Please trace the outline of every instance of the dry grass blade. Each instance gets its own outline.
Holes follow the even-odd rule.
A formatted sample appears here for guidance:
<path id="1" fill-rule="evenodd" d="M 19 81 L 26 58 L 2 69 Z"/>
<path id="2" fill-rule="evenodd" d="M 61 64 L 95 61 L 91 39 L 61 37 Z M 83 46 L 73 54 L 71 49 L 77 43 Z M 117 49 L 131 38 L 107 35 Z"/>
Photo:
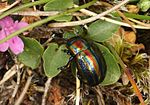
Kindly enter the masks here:
<path id="1" fill-rule="evenodd" d="M 31 77 L 28 77 L 27 81 L 23 90 L 19 98 L 16 100 L 15 105 L 20 105 L 23 100 L 24 97 L 29 87 L 33 76 L 29 76 Z"/>
<path id="2" fill-rule="evenodd" d="M 44 94 L 43 95 L 42 100 L 42 104 L 40 105 L 46 105 L 46 99 L 48 91 L 50 87 L 51 79 L 53 78 L 48 78 L 48 79 L 45 84 Z"/>
<path id="3" fill-rule="evenodd" d="M 10 5 L 5 8 L 0 10 L 0 13 L 4 12 L 5 11 L 6 11 L 11 8 L 18 4 L 21 0 L 17 0 L 12 4 Z"/>
<path id="4" fill-rule="evenodd" d="M 76 104 L 74 105 L 79 105 L 80 101 L 80 81 L 77 76 L 77 74 L 76 75 Z M 77 69 L 76 72 L 77 73 Z"/>
<path id="5" fill-rule="evenodd" d="M 17 69 L 15 64 L 11 69 L 6 72 L 3 78 L 0 82 L 0 86 L 1 85 L 4 83 L 10 78 L 17 73 Z M 22 68 L 24 65 L 22 63 L 19 68 Z"/>

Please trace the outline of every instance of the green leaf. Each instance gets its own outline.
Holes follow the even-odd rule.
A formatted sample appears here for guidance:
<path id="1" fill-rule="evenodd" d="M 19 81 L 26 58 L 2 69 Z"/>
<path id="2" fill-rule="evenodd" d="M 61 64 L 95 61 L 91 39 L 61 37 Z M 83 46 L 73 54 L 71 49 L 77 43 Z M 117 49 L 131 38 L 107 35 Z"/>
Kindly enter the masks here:
<path id="1" fill-rule="evenodd" d="M 117 31 L 119 27 L 120 26 L 112 23 L 111 23 L 101 20 L 99 20 L 95 22 L 90 25 L 88 29 L 88 34 L 90 34 L 86 36 L 86 37 L 98 42 L 103 42 L 112 37 Z"/>
<path id="2" fill-rule="evenodd" d="M 73 0 L 51 0 L 51 1 L 47 3 L 44 7 L 44 10 L 47 11 L 60 11 L 64 10 L 73 6 Z"/>
<path id="3" fill-rule="evenodd" d="M 70 32 L 68 31 L 69 32 L 66 31 L 63 35 L 63 38 L 68 39 L 69 39 L 76 36 L 77 35 L 72 32 Z"/>
<path id="4" fill-rule="evenodd" d="M 120 67 L 119 67 L 118 63 L 115 58 L 111 53 L 109 50 L 109 49 L 102 45 L 97 43 L 95 43 L 101 51 L 105 60 L 107 68 L 106 75 L 103 82 L 102 81 L 101 85 L 109 85 L 113 84 L 117 82 L 121 75 Z"/>
<path id="5" fill-rule="evenodd" d="M 79 5 L 79 0 L 73 0 L 74 3 L 78 5 Z"/>
<path id="6" fill-rule="evenodd" d="M 56 21 L 65 21 L 66 22 L 71 21 L 72 17 L 71 15 L 66 15 L 53 19 Z"/>
<path id="7" fill-rule="evenodd" d="M 22 0 L 22 3 L 29 3 L 31 1 L 29 0 Z M 11 0 L 11 1 L 12 1 L 13 0 Z"/>
<path id="8" fill-rule="evenodd" d="M 72 29 L 75 30 L 73 32 L 77 35 L 84 35 L 84 27 L 82 26 L 76 26 Z"/>
<path id="9" fill-rule="evenodd" d="M 27 66 L 31 67 L 33 69 L 37 68 L 41 61 L 41 58 L 44 50 L 41 44 L 36 40 L 31 38 L 27 38 L 23 37 L 22 39 L 24 43 L 25 47 L 23 53 L 19 54 L 18 58 L 19 60 L 20 61 L 26 65 Z"/>
<path id="10" fill-rule="evenodd" d="M 54 43 L 51 43 L 47 49 L 45 51 L 43 55 L 43 57 L 44 65 L 43 63 L 45 73 L 46 75 L 47 76 L 51 78 L 54 77 L 59 74 L 61 70 L 58 69 L 58 68 L 63 66 L 66 65 L 69 60 L 69 56 L 65 53 L 63 51 L 65 48 L 65 46 L 63 45 L 59 47 L 58 48 L 58 44 Z"/>
<path id="11" fill-rule="evenodd" d="M 138 5 L 141 9 L 144 13 L 145 12 L 150 8 L 150 0 L 140 0 L 140 3 L 139 1 Z"/>
<path id="12" fill-rule="evenodd" d="M 135 3 L 141 1 L 139 0 L 131 0 L 128 2 L 134 2 Z"/>

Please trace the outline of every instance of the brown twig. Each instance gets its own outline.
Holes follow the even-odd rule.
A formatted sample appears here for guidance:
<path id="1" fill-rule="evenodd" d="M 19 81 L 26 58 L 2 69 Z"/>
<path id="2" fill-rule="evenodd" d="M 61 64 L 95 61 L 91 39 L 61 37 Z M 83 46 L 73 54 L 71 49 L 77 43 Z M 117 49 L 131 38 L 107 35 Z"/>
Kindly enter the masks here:
<path id="1" fill-rule="evenodd" d="M 12 68 L 6 72 L 3 78 L 0 82 L 0 86 L 1 85 L 4 83 L 14 75 L 17 73 L 16 66 L 15 64 L 13 67 L 12 65 Z M 21 68 L 25 65 L 22 64 L 18 67 Z"/>
<path id="2" fill-rule="evenodd" d="M 20 105 L 25 95 L 26 94 L 31 82 L 33 76 L 29 76 L 31 77 L 28 77 L 27 81 L 23 90 L 21 94 L 17 100 L 14 105 Z"/>
<path id="3" fill-rule="evenodd" d="M 51 79 L 53 78 L 48 78 L 48 79 L 45 84 L 44 94 L 43 95 L 42 100 L 42 104 L 40 105 L 46 105 L 46 99 L 48 91 L 50 87 Z"/>
<path id="4" fill-rule="evenodd" d="M 123 69 L 127 76 L 136 94 L 141 104 L 141 105 L 145 105 L 142 95 L 140 92 L 139 88 L 137 87 L 136 83 L 132 77 L 131 72 L 130 74 L 129 68 L 126 67 L 126 66 L 117 53 L 113 48 L 112 46 L 107 43 L 105 43 L 110 50 L 114 55 L 118 61 L 122 69 Z"/>
<path id="5" fill-rule="evenodd" d="M 12 4 L 10 5 L 5 8 L 0 10 L 0 13 L 4 12 L 5 11 L 6 11 L 11 8 L 18 4 L 21 0 L 17 0 Z"/>
<path id="6" fill-rule="evenodd" d="M 17 84 L 16 82 L 15 87 L 11 97 L 11 100 L 13 100 L 16 95 L 17 92 L 19 88 L 20 81 L 20 77 L 21 73 L 20 75 L 20 69 L 18 64 L 16 65 L 17 75 Z M 11 101 L 10 102 L 11 104 Z"/>
<path id="7" fill-rule="evenodd" d="M 133 25 L 132 22 L 131 23 L 128 19 L 121 11 L 117 10 L 118 13 L 125 21 L 127 23 L 130 25 L 132 30 L 136 33 L 136 30 Z"/>
<path id="8" fill-rule="evenodd" d="M 148 27 L 150 27 L 150 24 L 147 24 L 142 22 L 135 19 L 129 18 L 130 21 L 131 19 L 131 21 L 143 26 Z"/>
<path id="9" fill-rule="evenodd" d="M 59 13 L 58 11 L 40 11 L 36 10 L 38 11 L 19 11 L 15 13 L 10 14 L 12 15 L 16 15 L 31 16 L 51 16 L 55 15 Z M 85 24 L 81 21 L 72 21 L 74 22 L 59 23 L 55 23 L 50 27 L 54 26 L 52 27 L 60 27 L 73 26 Z M 99 18 L 99 19 L 107 21 L 111 23 L 112 23 L 128 27 L 131 27 L 129 24 L 115 20 L 114 20 L 110 18 L 104 17 L 103 16 Z M 91 16 L 96 16 L 97 14 L 91 11 L 84 9 L 79 10 L 84 13 L 74 13 L 71 15 L 76 16 L 84 16 L 84 14 Z M 150 29 L 150 27 L 146 27 L 146 25 L 144 28 L 144 25 L 140 26 L 141 25 L 133 25 L 134 28 L 143 29 Z M 85 19 L 85 21 L 87 21 L 86 23 L 89 23 L 87 22 L 89 21 Z"/>
<path id="10" fill-rule="evenodd" d="M 101 91 L 99 86 L 98 86 L 94 88 L 96 90 L 97 94 L 98 103 L 101 105 L 105 105 L 104 98 Z"/>
<path id="11" fill-rule="evenodd" d="M 125 22 L 129 24 L 134 32 L 136 33 L 136 31 L 132 24 L 133 23 L 128 20 L 128 19 L 121 11 L 117 10 L 115 11 L 123 18 Z M 110 4 L 106 2 L 101 2 L 103 1 L 99 2 L 98 0 L 97 4 L 107 6 L 112 8 L 113 6 Z"/>
<path id="12" fill-rule="evenodd" d="M 76 70 L 76 104 L 74 105 L 79 105 L 80 101 L 80 81 L 77 76 L 77 68 Z"/>
<path id="13" fill-rule="evenodd" d="M 89 17 L 88 19 L 85 19 L 80 21 L 76 21 L 61 23 L 53 23 L 49 24 L 49 27 L 63 27 L 72 26 L 81 25 L 92 22 L 92 20 L 91 22 Z M 105 17 L 99 17 L 99 19 L 107 21 L 111 23 L 112 23 L 124 26 L 129 27 L 131 27 L 129 24 L 118 21 Z M 95 17 L 95 16 L 99 15 L 91 11 L 85 9 L 81 9 L 80 11 L 85 14 L 91 16 Z M 150 29 L 150 27 L 146 27 L 137 25 L 133 25 L 134 28 L 145 29 Z M 77 5 L 74 6 L 77 7 Z"/>
<path id="14" fill-rule="evenodd" d="M 61 12 L 57 11 L 38 11 L 40 10 L 32 11 L 26 10 L 24 11 L 20 11 L 13 13 L 10 14 L 12 15 L 16 15 L 29 16 L 51 16 L 56 15 Z M 70 15 L 75 16 L 86 16 L 82 13 L 77 12 L 73 13 Z M 1 12 L 0 11 L 0 13 L 1 13 Z"/>
<path id="15" fill-rule="evenodd" d="M 150 99 L 150 76 L 149 74 L 148 82 L 149 90 L 148 88 L 149 95 L 148 96 Z M 148 68 L 150 73 L 150 55 L 148 60 L 149 62 L 149 67 Z"/>
<path id="16" fill-rule="evenodd" d="M 104 16 L 117 9 L 128 2 L 129 2 L 129 0 L 125 0 L 123 1 L 119 4 L 106 11 L 102 13 L 87 19 L 83 20 L 80 21 L 80 23 L 80 24 L 79 23 L 78 21 L 75 21 L 74 24 L 78 25 L 82 25 L 81 24 L 81 23 L 84 24 L 94 21 Z M 55 22 L 54 24 L 51 24 L 48 26 L 53 27 L 54 27 Z M 57 26 L 59 24 L 58 22 Z M 61 22 L 60 25 L 62 24 Z M 69 23 L 69 22 L 68 21 L 68 23 Z M 66 25 L 67 25 L 67 24 L 66 23 Z"/>
<path id="17" fill-rule="evenodd" d="M 133 88 L 141 103 L 141 105 L 145 105 L 142 95 L 140 92 L 139 88 L 137 87 L 136 83 L 132 77 L 131 73 L 130 72 L 129 68 L 125 68 L 127 69 L 124 69 L 124 71 L 126 74 L 129 80 L 132 85 Z"/>
<path id="18" fill-rule="evenodd" d="M 37 10 L 35 4 L 33 7 L 34 12 L 35 11 Z M 34 2 L 34 0 L 31 1 Z"/>

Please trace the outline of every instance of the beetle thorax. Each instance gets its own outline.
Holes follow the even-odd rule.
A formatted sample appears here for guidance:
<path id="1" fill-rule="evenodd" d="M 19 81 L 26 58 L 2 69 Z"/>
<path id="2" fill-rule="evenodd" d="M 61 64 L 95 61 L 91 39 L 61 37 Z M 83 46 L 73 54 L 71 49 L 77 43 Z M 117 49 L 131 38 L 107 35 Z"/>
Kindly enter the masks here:
<path id="1" fill-rule="evenodd" d="M 87 49 L 88 49 L 88 45 L 85 40 L 81 39 L 76 39 L 68 41 L 67 46 L 69 50 L 70 50 L 73 55 L 75 55 Z"/>

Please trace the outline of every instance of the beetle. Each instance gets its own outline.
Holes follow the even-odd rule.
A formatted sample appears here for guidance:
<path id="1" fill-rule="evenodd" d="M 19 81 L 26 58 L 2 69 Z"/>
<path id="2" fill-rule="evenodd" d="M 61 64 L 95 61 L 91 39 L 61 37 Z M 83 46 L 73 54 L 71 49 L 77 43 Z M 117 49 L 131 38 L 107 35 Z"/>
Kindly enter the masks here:
<path id="1" fill-rule="evenodd" d="M 77 68 L 77 75 L 80 80 L 85 83 L 91 86 L 95 86 L 102 82 L 104 80 L 106 72 L 106 64 L 101 52 L 101 51 L 96 49 L 93 44 L 91 46 L 90 43 L 86 40 L 84 39 L 79 36 L 75 36 L 77 37 L 73 37 L 67 40 L 66 45 L 66 46 L 68 50 L 71 55 L 71 60 L 70 58 L 69 62 L 73 62 L 73 63 Z"/>

